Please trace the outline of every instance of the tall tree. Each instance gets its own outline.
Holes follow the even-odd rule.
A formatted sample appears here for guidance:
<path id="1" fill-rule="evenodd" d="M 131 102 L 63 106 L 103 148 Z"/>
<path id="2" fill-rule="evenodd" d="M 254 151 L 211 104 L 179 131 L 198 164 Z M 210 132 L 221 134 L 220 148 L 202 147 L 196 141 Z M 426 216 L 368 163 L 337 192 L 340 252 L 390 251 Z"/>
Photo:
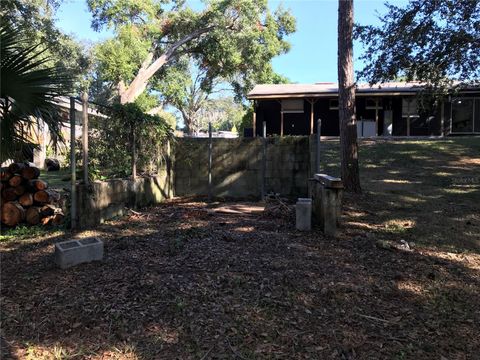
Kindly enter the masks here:
<path id="1" fill-rule="evenodd" d="M 168 104 L 172 105 L 180 112 L 185 126 L 185 130 L 187 134 L 193 134 L 199 130 L 198 117 L 199 111 L 205 106 L 210 95 L 214 92 L 213 88 L 218 81 L 207 76 L 207 70 L 200 68 L 190 61 L 186 57 L 182 57 L 175 65 L 167 67 L 156 76 L 151 88 L 160 93 L 163 100 Z"/>
<path id="2" fill-rule="evenodd" d="M 387 13 L 379 18 L 380 22 L 379 26 L 370 25 L 366 26 L 357 25 L 355 36 L 363 43 L 365 50 L 361 58 L 366 65 L 358 75 L 366 79 L 371 83 L 379 83 L 401 77 L 407 80 L 417 80 L 425 83 L 432 88 L 443 89 L 448 88 L 454 81 L 461 84 L 479 82 L 480 78 L 480 0 L 412 0 L 405 6 L 387 5 Z"/>
<path id="3" fill-rule="evenodd" d="M 55 14 L 62 0 L 0 0 L 0 17 L 3 24 L 8 24 L 17 29 L 21 29 L 22 35 L 22 44 L 26 44 L 35 45 L 37 50 L 43 51 L 44 68 L 51 67 L 55 67 L 69 73 L 74 92 L 85 87 L 85 74 L 90 64 L 90 60 L 89 55 L 86 50 L 85 44 L 81 44 L 70 36 L 63 33 L 55 26 Z"/>
<path id="4" fill-rule="evenodd" d="M 250 86 L 258 74 L 263 72 L 272 58 L 288 50 L 290 45 L 283 38 L 295 30 L 295 19 L 286 11 L 280 8 L 271 14 L 268 8 L 268 0 L 207 0 L 202 11 L 196 11 L 185 5 L 185 0 L 145 0 L 141 2 L 134 0 L 87 0 L 94 18 L 93 25 L 95 29 L 104 26 L 114 29 L 116 36 L 102 44 L 96 51 L 105 79 L 117 83 L 121 104 L 135 101 L 145 90 L 149 90 L 150 81 L 161 69 L 175 61 L 183 54 L 195 59 L 211 78 L 221 77 L 226 78 L 241 74 L 234 82 L 234 88 L 244 88 Z"/>
<path id="5" fill-rule="evenodd" d="M 353 21 L 354 17 L 353 0 L 339 0 L 338 17 L 338 70 L 339 92 L 339 109 L 340 131 L 341 165 L 341 175 L 346 190 L 357 193 L 361 192 L 358 161 L 358 151 L 357 134 L 355 112 L 355 89 L 353 63 Z"/>

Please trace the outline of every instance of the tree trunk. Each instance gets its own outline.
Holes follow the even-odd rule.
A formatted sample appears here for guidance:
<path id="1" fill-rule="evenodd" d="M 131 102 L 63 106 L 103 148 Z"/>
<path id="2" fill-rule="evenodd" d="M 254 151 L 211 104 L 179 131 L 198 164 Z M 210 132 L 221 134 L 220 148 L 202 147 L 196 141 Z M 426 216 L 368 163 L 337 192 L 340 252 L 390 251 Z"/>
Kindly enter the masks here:
<path id="1" fill-rule="evenodd" d="M 153 60 L 153 53 L 149 54 L 142 64 L 137 74 L 131 83 L 127 87 L 122 82 L 119 87 L 120 97 L 120 104 L 133 103 L 143 92 L 146 88 L 149 81 L 155 74 L 158 71 L 173 58 L 178 48 L 189 42 L 214 29 L 214 26 L 198 29 L 174 43 L 160 56 L 157 59 Z"/>
<path id="2" fill-rule="evenodd" d="M 2 193 L 2 198 L 4 201 L 5 202 L 14 201 L 17 197 L 15 190 L 15 188 L 10 187 L 8 188 L 3 188 Z"/>
<path id="3" fill-rule="evenodd" d="M 38 191 L 47 189 L 48 186 L 47 183 L 41 180 L 32 180 L 31 184 L 35 190 L 39 190 Z"/>
<path id="4" fill-rule="evenodd" d="M 23 207 L 17 202 L 8 202 L 3 204 L 1 212 L 1 220 L 5 225 L 10 226 L 15 226 L 21 222 L 25 219 L 25 211 Z"/>
<path id="5" fill-rule="evenodd" d="M 31 225 L 35 225 L 39 224 L 41 219 L 41 215 L 40 208 L 38 207 L 32 207 L 34 206 L 30 207 L 26 210 L 26 217 L 25 219 L 27 223 Z"/>
<path id="6" fill-rule="evenodd" d="M 59 201 L 61 195 L 57 192 L 52 190 L 47 189 L 45 190 L 37 191 L 34 195 L 34 201 L 38 203 L 44 204 L 48 204 Z"/>
<path id="7" fill-rule="evenodd" d="M 338 67 L 339 89 L 339 110 L 340 130 L 341 164 L 341 176 L 346 190 L 352 192 L 361 193 L 358 162 L 358 153 L 357 134 L 355 112 L 355 89 L 353 63 L 353 0 L 339 0 L 338 23 Z"/>
<path id="8" fill-rule="evenodd" d="M 187 114 L 188 113 L 182 112 L 182 116 L 184 121 L 185 129 L 185 133 L 188 135 L 193 135 L 194 133 L 194 128 L 193 124 L 194 120 Z"/>
<path id="9" fill-rule="evenodd" d="M 30 180 L 37 179 L 40 175 L 40 170 L 36 167 L 27 167 L 23 169 L 22 168 L 21 173 L 22 177 L 28 180 Z"/>
<path id="10" fill-rule="evenodd" d="M 10 178 L 9 183 L 10 186 L 14 187 L 18 186 L 23 182 L 23 178 L 19 175 L 14 175 L 14 176 Z"/>
<path id="11" fill-rule="evenodd" d="M 0 180 L 3 181 L 8 181 L 13 175 L 9 170 L 7 167 L 5 167 L 0 169 Z"/>
<path id="12" fill-rule="evenodd" d="M 21 205 L 26 208 L 32 206 L 34 201 L 33 199 L 33 195 L 30 193 L 25 193 L 18 200 Z"/>

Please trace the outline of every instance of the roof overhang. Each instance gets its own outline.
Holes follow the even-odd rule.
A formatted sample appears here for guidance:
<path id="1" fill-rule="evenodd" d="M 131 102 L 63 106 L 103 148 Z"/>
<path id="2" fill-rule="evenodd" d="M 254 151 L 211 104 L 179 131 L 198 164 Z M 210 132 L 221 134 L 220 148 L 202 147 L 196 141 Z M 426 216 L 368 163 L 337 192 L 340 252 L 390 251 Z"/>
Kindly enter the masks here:
<path id="1" fill-rule="evenodd" d="M 338 96 L 338 84 L 334 83 L 317 83 L 313 84 L 262 84 L 256 85 L 252 91 L 247 96 L 248 99 L 253 100 L 283 99 L 309 99 L 330 97 L 334 97 Z M 356 95 L 360 97 L 371 96 L 413 96 L 426 89 L 426 84 L 418 82 L 388 82 L 384 83 L 371 85 L 370 84 L 360 83 L 356 85 Z M 452 90 L 458 93 L 465 94 L 475 92 L 480 92 L 480 87 L 472 85 L 464 86 L 458 88 L 461 84 L 453 84 Z"/>
<path id="2" fill-rule="evenodd" d="M 325 98 L 338 97 L 338 92 L 330 92 L 328 93 L 313 93 L 291 94 L 279 94 L 257 95 L 248 95 L 246 99 L 253 100 L 261 100 L 284 99 L 295 99 L 302 98 L 306 99 L 319 98 Z M 356 91 L 356 96 L 360 97 L 375 96 L 401 96 L 399 95 L 413 96 L 418 93 L 413 91 L 391 92 L 360 92 Z"/>

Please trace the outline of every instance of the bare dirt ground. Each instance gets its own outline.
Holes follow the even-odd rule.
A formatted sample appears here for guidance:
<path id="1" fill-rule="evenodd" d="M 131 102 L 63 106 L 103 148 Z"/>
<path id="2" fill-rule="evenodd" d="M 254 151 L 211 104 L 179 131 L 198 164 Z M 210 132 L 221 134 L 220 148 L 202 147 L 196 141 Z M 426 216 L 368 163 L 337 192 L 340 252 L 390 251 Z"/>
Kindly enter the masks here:
<path id="1" fill-rule="evenodd" d="M 189 199 L 178 199 L 105 224 L 95 230 L 78 233 L 74 237 L 98 236 L 105 241 L 105 260 L 101 263 L 84 264 L 67 270 L 58 270 L 52 263 L 53 244 L 72 235 L 59 232 L 31 239 L 11 240 L 0 243 L 2 255 L 2 358 L 7 359 L 423 359 L 479 359 L 480 350 L 480 178 L 480 139 L 470 141 L 459 140 L 449 143 L 363 144 L 362 165 L 363 196 L 346 196 L 342 231 L 337 239 L 323 236 L 318 229 L 306 234 L 295 231 L 291 218 L 264 213 L 258 204 L 216 203 L 212 205 Z M 411 246 L 410 250 L 400 249 L 401 239 Z M 325 167 L 333 174 L 335 167 L 326 163 Z"/>

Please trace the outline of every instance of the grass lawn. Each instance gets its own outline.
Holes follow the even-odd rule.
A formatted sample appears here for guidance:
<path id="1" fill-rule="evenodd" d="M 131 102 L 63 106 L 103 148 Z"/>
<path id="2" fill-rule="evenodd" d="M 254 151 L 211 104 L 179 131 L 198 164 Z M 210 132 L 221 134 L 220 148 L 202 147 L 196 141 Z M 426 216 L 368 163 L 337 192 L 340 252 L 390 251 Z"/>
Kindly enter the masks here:
<path id="1" fill-rule="evenodd" d="M 69 175 L 70 177 L 70 171 L 67 167 L 67 169 L 63 169 L 59 171 L 52 171 L 48 172 L 44 170 L 41 171 L 40 179 L 41 179 L 47 182 L 50 188 L 58 189 L 69 188 L 70 186 Z"/>
<path id="2" fill-rule="evenodd" d="M 459 138 L 439 141 L 361 142 L 362 195 L 346 195 L 342 231 L 337 239 L 325 237 L 317 230 L 307 234 L 296 232 L 290 218 L 276 218 L 262 212 L 258 204 L 248 204 L 252 211 L 237 215 L 217 210 L 233 204 L 217 204 L 213 206 L 187 199 L 178 199 L 105 224 L 94 230 L 73 234 L 78 238 L 95 234 L 105 240 L 105 261 L 61 271 L 52 265 L 53 244 L 72 235 L 61 231 L 35 237 L 23 233 L 15 239 L 1 242 L 2 262 L 2 358 L 35 359 L 444 359 L 476 359 L 480 351 L 480 138 Z M 323 149 L 325 172 L 338 173 L 337 142 L 326 142 Z M 393 247 L 405 239 L 411 246 L 411 251 L 403 251 Z"/>

